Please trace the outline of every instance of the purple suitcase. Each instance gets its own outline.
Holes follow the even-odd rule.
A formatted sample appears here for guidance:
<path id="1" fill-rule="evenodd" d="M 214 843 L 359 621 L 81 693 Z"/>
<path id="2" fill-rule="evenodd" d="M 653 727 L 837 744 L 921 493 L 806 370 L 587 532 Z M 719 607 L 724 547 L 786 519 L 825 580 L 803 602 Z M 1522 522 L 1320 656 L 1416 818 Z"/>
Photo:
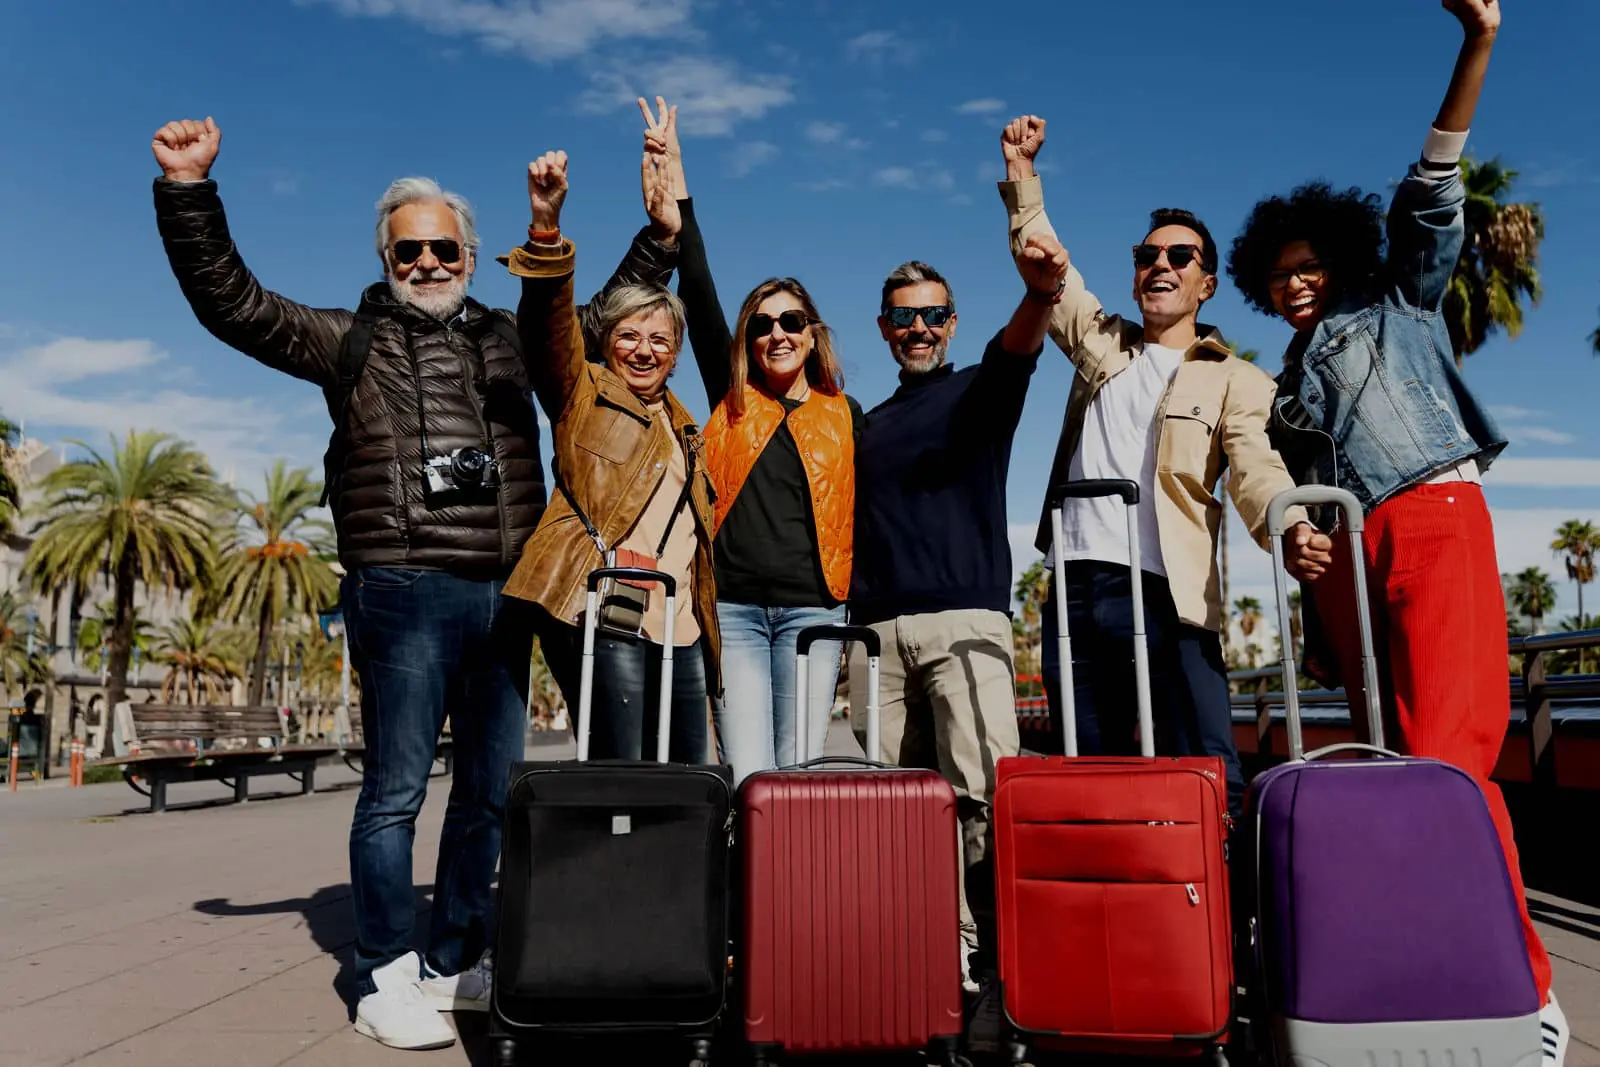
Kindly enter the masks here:
<path id="1" fill-rule="evenodd" d="M 1290 761 L 1256 777 L 1247 796 L 1247 819 L 1254 832 L 1254 878 L 1239 887 L 1253 905 L 1249 921 L 1267 1027 L 1262 1042 L 1278 1065 L 1472 1064 L 1476 1067 L 1537 1067 L 1541 1054 L 1538 999 L 1518 909 L 1502 849 L 1482 791 L 1466 773 L 1436 760 L 1402 757 L 1385 750 L 1361 539 L 1363 512 L 1355 497 L 1341 490 L 1305 485 L 1274 498 L 1268 512 L 1279 617 Z M 1354 557 L 1367 710 L 1373 745 L 1337 745 L 1304 754 L 1297 695 L 1283 550 L 1286 511 L 1296 504 L 1338 504 Z M 1355 751 L 1361 758 L 1324 761 L 1322 756 Z"/>

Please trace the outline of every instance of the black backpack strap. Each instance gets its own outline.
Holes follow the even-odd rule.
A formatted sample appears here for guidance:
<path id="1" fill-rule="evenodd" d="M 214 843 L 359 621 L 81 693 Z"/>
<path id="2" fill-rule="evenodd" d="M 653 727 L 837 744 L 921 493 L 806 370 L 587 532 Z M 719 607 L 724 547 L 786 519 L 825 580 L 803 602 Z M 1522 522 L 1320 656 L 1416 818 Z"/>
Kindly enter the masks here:
<path id="1" fill-rule="evenodd" d="M 351 398 L 370 354 L 377 317 L 362 308 L 356 312 L 346 333 L 338 356 L 336 385 L 324 391 L 334 427 L 324 459 L 324 483 L 320 506 L 328 503 L 348 445 L 348 420 Z"/>
<path id="2" fill-rule="evenodd" d="M 521 342 L 516 328 L 501 315 L 492 311 L 487 315 L 489 330 L 496 335 L 516 352 L 521 353 Z"/>

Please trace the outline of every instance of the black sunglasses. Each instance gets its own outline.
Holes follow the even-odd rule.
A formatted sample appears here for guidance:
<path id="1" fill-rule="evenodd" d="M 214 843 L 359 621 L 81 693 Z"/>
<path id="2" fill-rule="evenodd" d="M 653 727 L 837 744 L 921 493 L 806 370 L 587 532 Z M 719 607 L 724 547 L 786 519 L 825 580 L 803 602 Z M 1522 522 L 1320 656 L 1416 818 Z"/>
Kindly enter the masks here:
<path id="1" fill-rule="evenodd" d="M 392 249 L 394 260 L 398 265 L 409 265 L 418 261 L 421 257 L 425 246 L 431 249 L 437 260 L 443 264 L 451 264 L 460 261 L 462 254 L 462 247 L 459 241 L 452 239 L 404 239 L 395 242 Z"/>
<path id="2" fill-rule="evenodd" d="M 765 313 L 758 313 L 751 316 L 747 326 L 747 339 L 753 339 L 769 335 L 775 322 L 786 334 L 800 334 L 815 320 L 801 310 L 790 309 L 779 314 L 776 318 Z"/>
<path id="3" fill-rule="evenodd" d="M 907 328 L 913 325 L 919 316 L 928 328 L 937 328 L 944 325 L 952 316 L 952 309 L 947 304 L 923 307 L 894 306 L 886 310 L 883 316 L 896 328 Z"/>
<path id="4" fill-rule="evenodd" d="M 1174 271 L 1182 271 L 1192 262 L 1202 259 L 1202 251 L 1199 246 L 1191 244 L 1177 244 L 1166 246 L 1145 243 L 1133 246 L 1135 266 L 1142 269 L 1154 266 L 1160 258 L 1162 251 L 1166 251 L 1168 262 Z"/>

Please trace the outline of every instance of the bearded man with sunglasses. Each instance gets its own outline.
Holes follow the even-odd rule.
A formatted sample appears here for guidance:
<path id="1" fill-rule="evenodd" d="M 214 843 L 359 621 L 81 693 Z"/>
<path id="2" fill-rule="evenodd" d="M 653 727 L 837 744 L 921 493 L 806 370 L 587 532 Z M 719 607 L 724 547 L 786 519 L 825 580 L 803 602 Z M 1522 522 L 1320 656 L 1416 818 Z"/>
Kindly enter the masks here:
<path id="1" fill-rule="evenodd" d="M 897 392 L 868 413 L 856 453 L 855 544 L 849 611 L 852 623 L 871 626 L 881 638 L 881 750 L 866 755 L 895 765 L 934 768 L 952 783 L 957 796 L 965 872 L 960 899 L 964 985 L 976 993 L 974 974 L 992 969 L 994 925 L 990 809 L 996 762 L 1019 751 L 1010 616 L 1011 558 L 1006 511 L 1006 488 L 1012 445 L 1054 303 L 1065 285 L 1066 253 L 1048 236 L 1027 241 L 1017 259 L 1026 292 L 1005 328 L 990 340 L 978 364 L 957 370 L 946 359 L 958 322 L 950 286 L 940 273 L 921 261 L 906 262 L 883 283 L 878 326 L 901 370 Z M 851 707 L 865 708 L 868 665 L 858 643 L 850 660 Z M 866 717 L 858 712 L 851 719 L 857 738 L 866 747 Z"/>
<path id="2" fill-rule="evenodd" d="M 1212 492 L 1225 472 L 1228 490 L 1251 536 L 1266 549 L 1266 510 L 1272 497 L 1295 484 L 1267 437 L 1267 419 L 1276 384 L 1266 373 L 1237 357 L 1217 329 L 1197 322 L 1200 307 L 1216 293 L 1217 248 L 1206 226 L 1187 210 L 1163 209 L 1152 212 L 1148 234 L 1134 249 L 1133 295 L 1142 316 L 1138 323 L 1106 312 L 1072 267 L 1048 331 L 1076 369 L 1048 485 L 1084 479 L 1126 479 L 1138 482 L 1141 568 L 1158 750 L 1165 754 L 1218 756 L 1226 767 L 1230 808 L 1239 813 L 1245 788 L 1235 745 L 1221 633 L 1227 619 L 1216 563 L 1222 508 Z M 1063 539 L 1078 743 L 1081 754 L 1137 755 L 1131 588 L 1125 505 L 1117 497 L 1065 501 Z M 1009 123 L 1001 137 L 1008 177 L 998 187 L 1007 208 L 1014 255 L 1040 235 L 1053 235 L 1032 161 L 1045 140 L 1045 120 L 1026 115 Z M 1286 563 L 1296 577 L 1313 577 L 1330 561 L 1331 542 L 1300 513 L 1286 544 Z M 1043 666 L 1054 737 L 1061 737 L 1061 711 L 1054 573 L 1043 615 Z M 1041 552 L 1053 552 L 1047 509 L 1034 542 Z"/>
<path id="3" fill-rule="evenodd" d="M 172 122 L 157 131 L 151 147 L 164 175 L 153 183 L 157 219 L 171 267 L 200 324 L 223 342 L 265 365 L 322 387 L 335 427 L 326 462 L 326 485 L 345 571 L 340 598 L 362 694 L 363 782 L 352 825 L 350 851 L 356 927 L 356 1029 L 391 1047 L 420 1049 L 450 1046 L 455 1036 L 439 1011 L 488 1009 L 488 922 L 510 764 L 523 756 L 533 622 L 502 589 L 547 503 L 529 369 L 510 312 L 486 307 L 466 295 L 477 261 L 478 240 L 469 204 L 426 178 L 395 181 L 378 202 L 376 244 L 385 279 L 365 289 L 357 311 L 309 308 L 263 288 L 243 262 L 232 240 L 211 170 L 222 134 L 210 118 Z M 413 838 L 439 736 L 448 711 L 455 750 L 453 779 L 440 842 L 428 937 L 421 958 L 413 949 Z M 665 283 L 676 263 L 675 231 L 641 232 L 605 290 L 630 282 Z"/>

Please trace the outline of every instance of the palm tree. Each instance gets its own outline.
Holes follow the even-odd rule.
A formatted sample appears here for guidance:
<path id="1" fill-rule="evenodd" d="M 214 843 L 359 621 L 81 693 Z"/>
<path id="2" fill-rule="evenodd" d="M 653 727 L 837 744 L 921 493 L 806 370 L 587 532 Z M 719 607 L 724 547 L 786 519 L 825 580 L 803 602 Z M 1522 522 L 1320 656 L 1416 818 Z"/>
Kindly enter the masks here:
<path id="1" fill-rule="evenodd" d="M 226 687 L 242 674 L 236 649 L 214 619 L 201 614 L 171 621 L 157 638 L 157 659 L 169 668 L 161 683 L 162 700 L 173 703 L 181 685 L 190 704 L 209 703 L 218 703 Z"/>
<path id="2" fill-rule="evenodd" d="M 246 492 L 237 504 L 237 529 L 224 549 L 213 593 L 219 616 L 236 621 L 250 620 L 256 624 L 256 649 L 247 703 L 258 707 L 264 699 L 274 626 L 289 613 L 313 613 L 335 602 L 338 582 L 324 557 L 331 532 L 328 523 L 308 517 L 320 504 L 322 484 L 312 479 L 309 468 L 288 469 L 280 459 L 267 474 L 265 496 L 258 500 Z"/>
<path id="3" fill-rule="evenodd" d="M 115 623 L 115 601 L 107 600 L 98 605 L 95 614 L 83 617 L 78 630 L 77 650 L 82 657 L 85 668 L 91 671 L 98 671 L 108 664 L 109 656 L 105 655 Z M 155 636 L 148 621 L 137 604 L 131 609 L 132 616 L 130 649 L 134 655 L 149 659 L 155 647 Z"/>
<path id="4" fill-rule="evenodd" d="M 1597 327 L 1591 334 L 1589 338 L 1593 353 L 1600 356 L 1600 327 Z"/>
<path id="5" fill-rule="evenodd" d="M 1244 641 L 1248 667 L 1253 669 L 1256 665 L 1259 649 L 1251 638 L 1262 619 L 1260 602 L 1255 597 L 1243 597 L 1234 602 L 1234 609 L 1238 613 L 1240 630 Z"/>
<path id="6" fill-rule="evenodd" d="M 1290 630 L 1291 648 L 1294 649 L 1297 661 L 1301 658 L 1300 648 L 1303 635 L 1303 600 L 1302 591 L 1298 588 L 1290 591 L 1287 597 L 1290 611 Z"/>
<path id="7" fill-rule="evenodd" d="M 1497 157 L 1482 164 L 1468 157 L 1459 164 L 1467 194 L 1465 209 L 1466 239 L 1447 292 L 1443 308 L 1457 363 L 1483 345 L 1496 330 L 1503 329 L 1512 339 L 1521 334 L 1524 296 L 1536 305 L 1543 293 L 1535 263 L 1546 228 L 1540 205 L 1508 201 L 1518 172 L 1503 166 Z"/>
<path id="8" fill-rule="evenodd" d="M 113 438 L 109 458 L 76 442 L 89 456 L 56 468 L 41 483 L 47 498 L 37 536 L 24 562 L 24 571 L 39 588 L 52 593 L 71 584 L 80 590 L 89 588 L 97 577 L 108 574 L 112 587 L 112 625 L 109 637 L 108 708 L 126 699 L 126 679 L 134 638 L 134 599 L 137 586 L 163 586 L 168 592 L 200 583 L 209 575 L 211 561 L 209 511 L 218 497 L 218 486 L 204 457 L 185 443 L 154 431 L 131 431 L 120 444 Z"/>
<path id="9" fill-rule="evenodd" d="M 29 618 L 28 605 L 11 590 L 0 592 L 0 677 L 3 681 L 5 694 L 8 702 L 14 688 L 25 688 L 30 684 L 49 681 L 50 673 L 49 660 L 42 643 L 36 639 L 36 620 Z"/>
<path id="10" fill-rule="evenodd" d="M 11 460 L 18 434 L 17 426 L 0 414 L 0 537 L 10 533 L 20 510 L 20 490 L 12 471 Z"/>
<path id="11" fill-rule="evenodd" d="M 1583 587 L 1594 580 L 1596 575 L 1595 554 L 1600 548 L 1600 531 L 1592 521 L 1568 520 L 1559 527 L 1550 546 L 1556 555 L 1563 556 L 1568 577 L 1577 584 L 1577 616 L 1580 620 L 1586 617 L 1583 608 Z M 1579 668 L 1581 674 L 1587 657 L 1580 651 Z"/>
<path id="12" fill-rule="evenodd" d="M 1041 558 L 1032 563 L 1018 579 L 1013 591 L 1020 607 L 1014 630 L 1014 643 L 1019 674 L 1037 673 L 1039 658 L 1038 653 L 1042 635 L 1042 612 L 1048 593 L 1051 573 Z"/>
<path id="13" fill-rule="evenodd" d="M 1557 590 L 1551 576 L 1538 567 L 1529 567 L 1512 578 L 1508 591 L 1508 598 L 1517 612 L 1528 619 L 1533 633 L 1538 634 L 1543 632 L 1542 618 L 1556 605 Z"/>

